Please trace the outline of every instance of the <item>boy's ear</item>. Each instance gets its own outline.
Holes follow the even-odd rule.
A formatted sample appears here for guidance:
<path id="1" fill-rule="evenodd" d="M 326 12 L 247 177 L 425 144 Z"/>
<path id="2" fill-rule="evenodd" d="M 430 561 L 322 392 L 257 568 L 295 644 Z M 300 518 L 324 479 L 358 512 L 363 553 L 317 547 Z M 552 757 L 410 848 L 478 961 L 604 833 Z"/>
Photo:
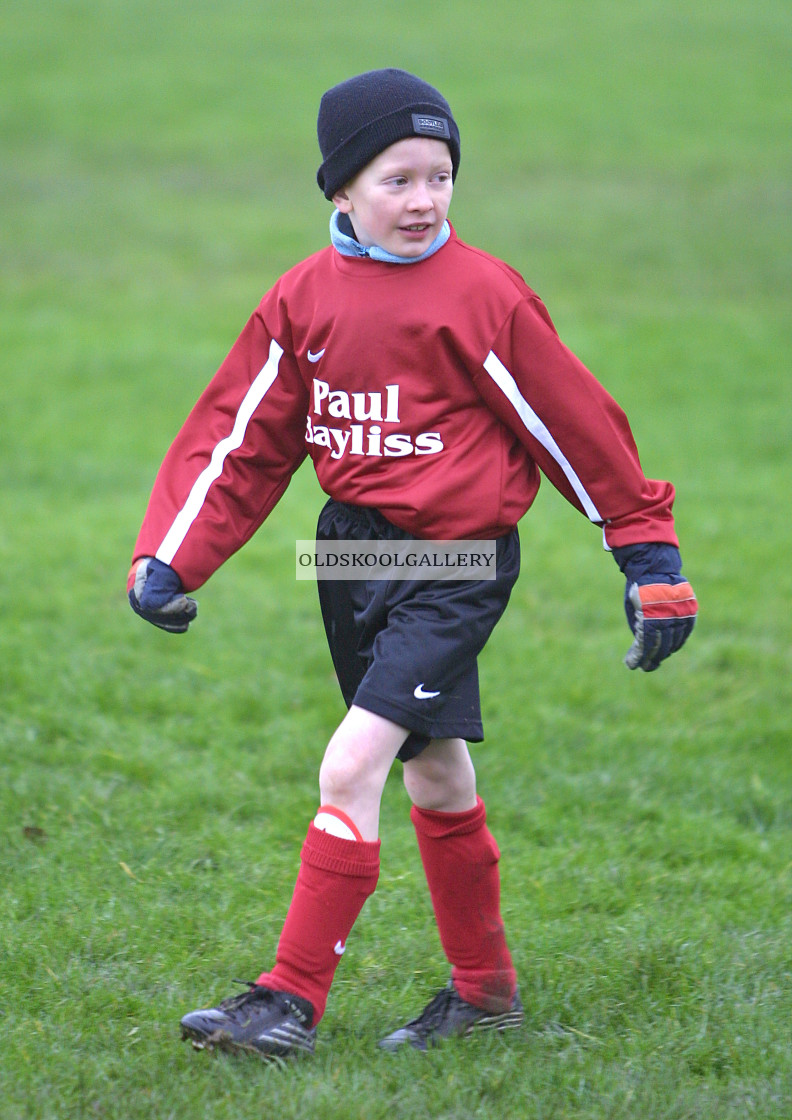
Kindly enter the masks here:
<path id="1" fill-rule="evenodd" d="M 348 214 L 352 209 L 352 204 L 347 193 L 343 188 L 334 194 L 332 199 L 333 203 L 340 212 Z"/>

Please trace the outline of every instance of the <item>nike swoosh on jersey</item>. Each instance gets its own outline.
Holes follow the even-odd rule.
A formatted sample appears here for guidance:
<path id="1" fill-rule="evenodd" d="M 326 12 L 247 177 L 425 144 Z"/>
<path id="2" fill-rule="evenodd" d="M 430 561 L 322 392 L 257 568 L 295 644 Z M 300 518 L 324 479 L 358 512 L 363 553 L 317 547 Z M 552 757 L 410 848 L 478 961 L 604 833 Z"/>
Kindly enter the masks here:
<path id="1" fill-rule="evenodd" d="M 423 686 L 425 682 L 421 682 L 414 690 L 414 697 L 417 699 L 427 699 L 434 698 L 440 695 L 440 691 L 425 691 Z"/>
<path id="2" fill-rule="evenodd" d="M 318 351 L 313 352 L 309 349 L 307 353 L 307 357 L 309 361 L 313 363 L 317 363 L 321 359 L 325 352 L 326 348 L 324 348 Z"/>
<path id="3" fill-rule="evenodd" d="M 337 956 L 341 956 L 345 953 L 346 949 L 346 945 L 339 939 L 336 943 L 334 947 L 334 952 Z"/>

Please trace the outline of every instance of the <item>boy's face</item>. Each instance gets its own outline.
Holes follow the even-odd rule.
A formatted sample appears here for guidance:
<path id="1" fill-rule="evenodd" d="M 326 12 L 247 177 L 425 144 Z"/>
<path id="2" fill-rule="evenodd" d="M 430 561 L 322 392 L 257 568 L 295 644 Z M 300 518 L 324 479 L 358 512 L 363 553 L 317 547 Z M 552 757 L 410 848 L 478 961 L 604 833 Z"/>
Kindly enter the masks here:
<path id="1" fill-rule="evenodd" d="M 406 257 L 419 257 L 431 244 L 440 231 L 447 216 L 453 190 L 451 154 L 444 141 L 423 137 L 410 137 L 391 145 L 371 161 L 356 177 L 334 196 L 333 201 L 338 210 L 349 215 L 357 238 L 364 246 L 377 245 L 394 254 Z"/>

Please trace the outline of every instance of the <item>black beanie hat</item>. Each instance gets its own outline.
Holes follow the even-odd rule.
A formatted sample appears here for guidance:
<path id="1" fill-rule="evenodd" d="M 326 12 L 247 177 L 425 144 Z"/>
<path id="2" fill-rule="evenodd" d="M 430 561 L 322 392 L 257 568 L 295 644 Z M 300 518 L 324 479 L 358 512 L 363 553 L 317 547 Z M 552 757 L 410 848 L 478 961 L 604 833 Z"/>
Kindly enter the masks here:
<path id="1" fill-rule="evenodd" d="M 452 164 L 452 180 L 456 177 L 460 159 L 459 131 L 447 102 L 434 87 L 403 70 L 390 68 L 370 71 L 351 78 L 331 88 L 322 97 L 318 116 L 317 131 L 323 162 L 317 173 L 317 182 L 328 200 L 375 157 L 393 143 L 412 136 L 423 136 L 445 141 L 450 149 Z"/>

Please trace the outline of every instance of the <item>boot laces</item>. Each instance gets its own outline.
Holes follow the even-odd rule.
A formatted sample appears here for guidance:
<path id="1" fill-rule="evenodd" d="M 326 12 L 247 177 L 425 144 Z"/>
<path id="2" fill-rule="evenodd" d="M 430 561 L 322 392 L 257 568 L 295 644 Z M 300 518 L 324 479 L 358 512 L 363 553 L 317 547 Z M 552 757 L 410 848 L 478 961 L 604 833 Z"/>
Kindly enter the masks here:
<path id="1" fill-rule="evenodd" d="M 449 1011 L 457 1003 L 461 1001 L 454 987 L 450 985 L 438 992 L 425 1008 L 419 1017 L 407 1025 L 413 1028 L 419 1035 L 427 1035 L 432 1033 L 446 1021 Z"/>
<path id="2" fill-rule="evenodd" d="M 253 982 L 234 979 L 233 983 L 246 985 L 248 990 L 237 994 L 224 1000 L 218 1005 L 220 1010 L 231 1013 L 241 1011 L 251 1002 L 271 1002 L 275 994 L 274 992 Z"/>

